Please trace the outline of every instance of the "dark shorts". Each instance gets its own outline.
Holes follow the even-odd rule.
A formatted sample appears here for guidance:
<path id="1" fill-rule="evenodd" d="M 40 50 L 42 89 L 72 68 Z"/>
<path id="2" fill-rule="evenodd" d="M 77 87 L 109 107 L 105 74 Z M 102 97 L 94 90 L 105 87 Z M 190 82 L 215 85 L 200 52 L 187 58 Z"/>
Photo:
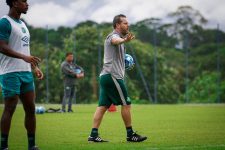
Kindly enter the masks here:
<path id="1" fill-rule="evenodd" d="M 14 73 L 9 73 L 2 75 L 0 75 L 0 84 L 2 88 L 2 93 L 4 98 L 11 97 L 22 94 L 32 91 L 34 91 L 34 83 L 33 74 L 30 72 L 12 72 Z"/>
<path id="2" fill-rule="evenodd" d="M 100 91 L 99 106 L 103 106 L 110 107 L 111 104 L 118 105 L 130 105 L 131 103 L 131 101 L 129 97 L 128 96 L 127 90 L 125 85 L 124 80 L 120 79 L 116 79 L 111 76 L 111 74 L 108 74 L 100 76 Z"/>

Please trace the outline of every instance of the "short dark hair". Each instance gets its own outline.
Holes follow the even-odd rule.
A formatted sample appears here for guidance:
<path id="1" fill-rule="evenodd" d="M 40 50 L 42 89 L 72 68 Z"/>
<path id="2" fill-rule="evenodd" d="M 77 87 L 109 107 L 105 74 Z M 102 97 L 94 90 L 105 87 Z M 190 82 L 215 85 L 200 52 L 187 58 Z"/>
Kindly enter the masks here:
<path id="1" fill-rule="evenodd" d="M 14 1 L 17 1 L 15 0 L 6 0 L 6 4 L 11 8 L 12 8 L 13 4 Z"/>
<path id="2" fill-rule="evenodd" d="M 122 22 L 121 19 L 122 18 L 126 18 L 126 16 L 122 14 L 118 14 L 120 15 L 116 15 L 113 20 L 113 28 L 115 29 L 116 28 L 116 24 L 118 24 Z"/>
<path id="3" fill-rule="evenodd" d="M 73 54 L 72 52 L 67 52 L 66 55 L 66 57 L 70 55 L 74 55 Z"/>

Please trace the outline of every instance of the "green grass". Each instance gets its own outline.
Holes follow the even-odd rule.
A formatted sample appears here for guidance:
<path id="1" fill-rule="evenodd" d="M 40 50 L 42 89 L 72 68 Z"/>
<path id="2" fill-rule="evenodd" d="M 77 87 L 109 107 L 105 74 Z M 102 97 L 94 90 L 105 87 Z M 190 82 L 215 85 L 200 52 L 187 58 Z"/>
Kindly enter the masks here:
<path id="1" fill-rule="evenodd" d="M 74 107 L 75 113 L 67 114 L 51 114 L 37 115 L 37 145 L 43 150 L 76 150 L 80 149 L 85 150 L 100 150 L 105 149 L 109 150 L 113 149 L 118 150 L 124 149 L 128 150 L 156 150 L 160 149 L 173 150 L 203 150 L 207 149 L 214 150 L 220 150 L 225 149 L 225 105 L 216 105 L 212 104 L 202 105 L 188 105 L 133 105 L 132 111 L 133 115 L 133 126 L 135 130 L 139 131 L 138 133 L 148 136 L 149 138 L 146 142 L 140 143 L 129 143 L 125 142 L 125 136 L 126 134 L 121 117 L 119 112 L 113 113 L 107 113 L 104 118 L 100 131 L 101 137 L 110 140 L 110 143 L 99 144 L 86 142 L 90 131 L 92 123 L 92 118 L 96 105 L 78 105 Z M 23 126 L 24 113 L 21 105 L 19 105 L 13 118 L 12 127 L 10 134 L 9 145 L 10 143 L 10 150 L 26 150 L 27 144 L 26 132 Z M 46 105 L 46 108 L 51 107 L 60 108 L 60 105 Z M 3 106 L 0 104 L 0 114 L 2 114 Z"/>

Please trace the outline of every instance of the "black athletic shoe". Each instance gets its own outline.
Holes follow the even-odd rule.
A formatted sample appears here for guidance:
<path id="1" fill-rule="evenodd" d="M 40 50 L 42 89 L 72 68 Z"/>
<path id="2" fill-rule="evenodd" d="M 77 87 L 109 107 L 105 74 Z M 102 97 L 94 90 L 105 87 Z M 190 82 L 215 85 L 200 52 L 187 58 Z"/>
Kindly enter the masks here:
<path id="1" fill-rule="evenodd" d="M 68 113 L 73 113 L 73 110 L 71 109 L 72 110 L 68 110 Z"/>
<path id="2" fill-rule="evenodd" d="M 37 146 L 33 146 L 33 147 L 28 150 L 40 150 Z"/>
<path id="3" fill-rule="evenodd" d="M 8 148 L 4 148 L 6 149 L 2 149 L 5 150 L 10 150 Z"/>
<path id="4" fill-rule="evenodd" d="M 143 137 L 140 135 L 138 135 L 135 131 L 132 136 L 128 137 L 127 136 L 127 141 L 130 142 L 141 142 L 146 140 L 148 138 L 144 136 Z"/>
<path id="5" fill-rule="evenodd" d="M 96 136 L 98 137 L 93 137 L 89 136 L 88 138 L 88 142 L 109 142 L 100 138 L 102 137 Z"/>

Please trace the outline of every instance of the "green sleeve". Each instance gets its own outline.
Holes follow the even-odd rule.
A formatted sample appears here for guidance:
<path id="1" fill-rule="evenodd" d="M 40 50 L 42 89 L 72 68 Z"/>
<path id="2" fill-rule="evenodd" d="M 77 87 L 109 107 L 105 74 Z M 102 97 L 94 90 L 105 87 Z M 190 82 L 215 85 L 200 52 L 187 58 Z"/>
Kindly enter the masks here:
<path id="1" fill-rule="evenodd" d="M 1 18 L 3 19 L 0 19 L 0 40 L 8 41 L 11 33 L 11 25 L 9 21 L 5 18 Z"/>

